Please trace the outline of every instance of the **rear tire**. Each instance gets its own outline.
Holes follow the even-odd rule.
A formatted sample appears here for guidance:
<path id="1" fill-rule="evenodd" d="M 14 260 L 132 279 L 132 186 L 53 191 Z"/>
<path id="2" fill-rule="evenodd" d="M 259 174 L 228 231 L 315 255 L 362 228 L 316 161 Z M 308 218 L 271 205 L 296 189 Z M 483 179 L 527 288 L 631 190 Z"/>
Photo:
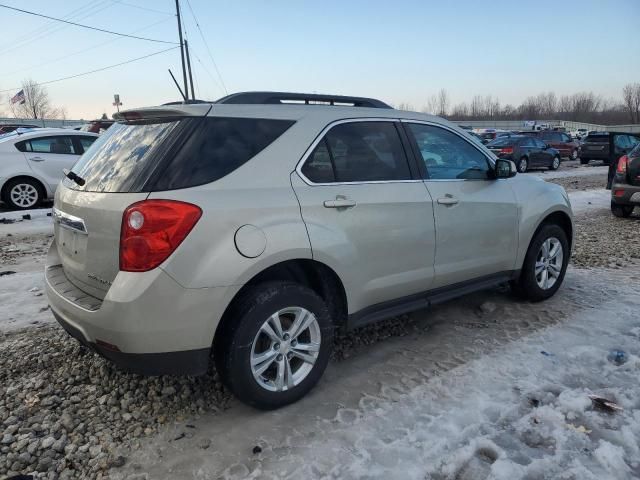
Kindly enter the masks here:
<path id="1" fill-rule="evenodd" d="M 38 181 L 28 178 L 15 178 L 6 183 L 2 193 L 2 200 L 11 208 L 17 210 L 24 210 L 36 207 L 40 205 L 45 196 L 44 190 Z"/>
<path id="2" fill-rule="evenodd" d="M 517 171 L 520 173 L 524 173 L 527 171 L 528 167 L 528 159 L 525 157 L 521 157 L 518 162 L 517 167 Z"/>
<path id="3" fill-rule="evenodd" d="M 559 167 L 561 162 L 560 157 L 556 156 L 553 159 L 551 164 L 549 168 L 551 170 L 557 170 Z"/>
<path id="4" fill-rule="evenodd" d="M 243 402 L 259 409 L 269 410 L 278 408 L 297 401 L 309 392 L 318 382 L 327 366 L 332 348 L 334 327 L 326 304 L 313 290 L 295 283 L 278 281 L 257 285 L 241 297 L 229 313 L 228 321 L 214 344 L 214 358 L 223 383 Z M 296 330 L 296 319 L 305 325 L 307 319 L 310 325 L 302 330 Z"/>
<path id="5" fill-rule="evenodd" d="M 578 151 L 577 149 L 573 149 L 571 155 L 571 160 L 577 160 L 578 158 Z"/>
<path id="6" fill-rule="evenodd" d="M 534 302 L 545 300 L 554 295 L 561 285 L 565 275 L 570 255 L 569 245 L 566 234 L 562 228 L 555 224 L 546 224 L 541 227 L 535 235 L 531 242 L 525 258 L 519 279 L 512 283 L 513 290 L 520 296 Z"/>
<path id="7" fill-rule="evenodd" d="M 621 218 L 627 218 L 633 213 L 634 207 L 633 205 L 618 205 L 611 201 L 611 210 L 614 216 Z"/>

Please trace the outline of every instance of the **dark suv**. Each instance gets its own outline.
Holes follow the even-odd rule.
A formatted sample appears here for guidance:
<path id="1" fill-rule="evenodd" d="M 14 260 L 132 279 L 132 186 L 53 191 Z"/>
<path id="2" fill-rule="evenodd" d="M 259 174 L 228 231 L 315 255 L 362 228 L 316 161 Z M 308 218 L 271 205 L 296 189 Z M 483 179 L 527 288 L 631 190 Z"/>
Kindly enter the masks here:
<path id="1" fill-rule="evenodd" d="M 618 160 L 611 186 L 612 195 L 611 200 L 611 209 L 614 215 L 618 217 L 626 217 L 630 216 L 636 206 L 640 206 L 640 143 L 628 154 L 623 156 Z"/>
<path id="2" fill-rule="evenodd" d="M 520 132 L 524 135 L 534 136 L 560 152 L 561 157 L 569 158 L 573 160 L 577 160 L 580 152 L 580 143 L 576 140 L 572 139 L 567 133 L 559 131 L 550 131 L 526 131 Z"/>
<path id="3" fill-rule="evenodd" d="M 515 161 L 518 172 L 522 173 L 526 172 L 528 168 L 538 168 L 545 167 L 555 171 L 560 165 L 560 152 L 533 136 L 521 135 L 511 136 L 512 137 L 500 138 L 495 140 L 486 145 L 497 157 Z"/>
<path id="4" fill-rule="evenodd" d="M 592 160 L 600 160 L 606 165 L 616 162 L 621 156 L 630 152 L 640 141 L 634 134 L 618 132 L 591 132 L 584 140 L 580 148 L 580 164 L 587 164 Z"/>

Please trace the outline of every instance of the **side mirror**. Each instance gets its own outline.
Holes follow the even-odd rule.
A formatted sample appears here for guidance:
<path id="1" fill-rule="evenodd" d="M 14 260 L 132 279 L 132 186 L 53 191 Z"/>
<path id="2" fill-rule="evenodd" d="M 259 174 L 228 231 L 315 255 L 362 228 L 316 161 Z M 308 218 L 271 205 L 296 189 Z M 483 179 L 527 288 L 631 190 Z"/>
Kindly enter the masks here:
<path id="1" fill-rule="evenodd" d="M 495 178 L 499 179 L 502 178 L 510 178 L 515 176 L 517 172 L 515 162 L 508 160 L 498 158 L 495 163 Z"/>

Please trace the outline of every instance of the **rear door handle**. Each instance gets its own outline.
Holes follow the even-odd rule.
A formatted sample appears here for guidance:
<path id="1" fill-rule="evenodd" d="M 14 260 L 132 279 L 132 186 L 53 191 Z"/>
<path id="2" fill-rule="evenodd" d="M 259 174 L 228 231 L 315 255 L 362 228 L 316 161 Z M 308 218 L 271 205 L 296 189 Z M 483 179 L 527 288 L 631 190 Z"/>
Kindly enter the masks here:
<path id="1" fill-rule="evenodd" d="M 337 198 L 334 200 L 328 200 L 323 203 L 325 208 L 350 208 L 356 206 L 356 202 L 353 200 L 342 198 Z"/>
<path id="2" fill-rule="evenodd" d="M 457 198 L 450 196 L 446 196 L 437 199 L 437 203 L 443 205 L 449 206 L 454 205 L 459 203 L 459 201 Z"/>
<path id="3" fill-rule="evenodd" d="M 45 160 L 44 158 L 36 156 L 37 157 L 30 157 L 29 160 L 32 161 L 37 162 L 41 162 Z"/>

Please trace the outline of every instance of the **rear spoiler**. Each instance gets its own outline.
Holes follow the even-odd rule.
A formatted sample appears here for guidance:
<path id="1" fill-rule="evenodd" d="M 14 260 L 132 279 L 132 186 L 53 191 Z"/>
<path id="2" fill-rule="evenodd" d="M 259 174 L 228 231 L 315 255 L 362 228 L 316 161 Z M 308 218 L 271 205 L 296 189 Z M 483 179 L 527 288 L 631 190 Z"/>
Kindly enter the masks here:
<path id="1" fill-rule="evenodd" d="M 203 103 L 201 104 L 186 104 L 146 108 L 127 110 L 114 114 L 113 117 L 117 122 L 131 122 L 148 120 L 171 119 L 175 119 L 191 117 L 202 117 L 207 115 L 213 105 Z"/>

